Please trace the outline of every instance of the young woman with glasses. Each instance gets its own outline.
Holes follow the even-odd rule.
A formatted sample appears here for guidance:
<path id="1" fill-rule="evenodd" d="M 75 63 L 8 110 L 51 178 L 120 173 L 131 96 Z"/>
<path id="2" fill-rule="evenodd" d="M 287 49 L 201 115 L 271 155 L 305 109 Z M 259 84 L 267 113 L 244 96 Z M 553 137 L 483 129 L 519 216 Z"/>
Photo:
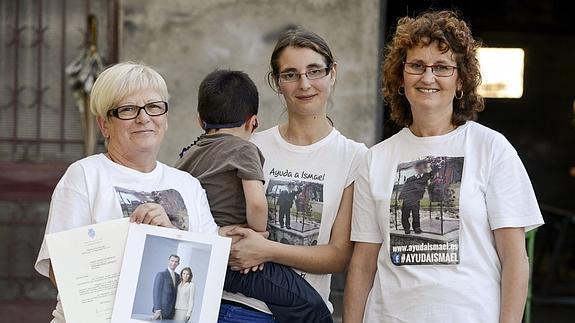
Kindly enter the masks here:
<path id="1" fill-rule="evenodd" d="M 354 247 L 349 238 L 354 184 L 357 166 L 367 149 L 364 145 L 348 139 L 336 130 L 327 116 L 327 103 L 336 81 L 337 65 L 326 41 L 313 32 L 296 27 L 281 34 L 271 56 L 270 86 L 281 96 L 287 109 L 287 121 L 268 130 L 253 135 L 253 141 L 261 150 L 265 158 L 264 172 L 269 210 L 269 240 L 249 229 L 238 229 L 234 232 L 244 238 L 233 246 L 230 261 L 233 268 L 242 269 L 270 261 L 293 267 L 317 290 L 332 311 L 333 307 L 329 302 L 331 273 L 345 271 Z M 220 322 L 241 322 L 232 318 L 241 307 L 228 303 L 222 306 Z M 237 295 L 235 303 L 248 304 L 256 311 L 269 312 L 263 304 Z M 279 204 L 289 212 L 289 216 L 283 214 L 280 224 Z M 293 194 L 293 199 L 289 199 L 289 205 L 284 205 L 286 194 Z M 222 313 L 228 315 L 229 320 L 222 320 Z M 249 314 L 251 310 L 243 308 L 244 312 Z"/>

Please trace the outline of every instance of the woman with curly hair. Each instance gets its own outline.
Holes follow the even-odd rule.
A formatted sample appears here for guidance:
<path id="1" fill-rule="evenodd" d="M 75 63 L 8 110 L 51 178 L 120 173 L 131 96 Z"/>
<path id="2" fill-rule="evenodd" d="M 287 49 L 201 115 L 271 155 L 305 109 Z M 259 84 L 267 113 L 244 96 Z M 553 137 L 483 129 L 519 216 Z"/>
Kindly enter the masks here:
<path id="1" fill-rule="evenodd" d="M 524 241 L 524 232 L 544 223 L 527 173 L 514 148 L 501 134 L 473 121 L 483 108 L 483 101 L 477 90 L 481 78 L 476 52 L 481 45 L 472 36 L 467 24 L 451 11 L 431 11 L 414 18 L 405 17 L 399 20 L 394 36 L 387 48 L 383 68 L 385 97 L 391 110 L 391 118 L 405 128 L 394 136 L 371 148 L 359 172 L 355 187 L 351 240 L 357 241 L 349 268 L 344 299 L 344 322 L 482 322 L 520 322 L 526 297 L 529 273 Z"/>

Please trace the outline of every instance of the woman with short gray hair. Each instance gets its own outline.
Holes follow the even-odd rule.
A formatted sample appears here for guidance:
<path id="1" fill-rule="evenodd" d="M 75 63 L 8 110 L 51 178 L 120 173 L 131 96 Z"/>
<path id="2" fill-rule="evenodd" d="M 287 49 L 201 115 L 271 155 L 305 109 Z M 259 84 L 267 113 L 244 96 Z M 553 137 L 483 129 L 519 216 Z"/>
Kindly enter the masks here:
<path id="1" fill-rule="evenodd" d="M 67 230 L 78 227 L 125 217 L 129 217 L 134 222 L 205 233 L 216 233 L 218 229 L 212 217 L 206 196 L 198 181 L 189 174 L 157 161 L 158 153 L 168 127 L 168 93 L 165 81 L 161 75 L 151 68 L 142 64 L 127 62 L 108 67 L 97 79 L 91 92 L 90 109 L 97 118 L 98 125 L 107 142 L 107 152 L 87 157 L 71 164 L 57 185 L 52 196 L 46 230 L 46 234 Z M 35 266 L 37 271 L 55 282 L 50 262 L 50 255 L 44 239 Z M 66 322 L 59 300 L 51 322 L 56 323 Z"/>

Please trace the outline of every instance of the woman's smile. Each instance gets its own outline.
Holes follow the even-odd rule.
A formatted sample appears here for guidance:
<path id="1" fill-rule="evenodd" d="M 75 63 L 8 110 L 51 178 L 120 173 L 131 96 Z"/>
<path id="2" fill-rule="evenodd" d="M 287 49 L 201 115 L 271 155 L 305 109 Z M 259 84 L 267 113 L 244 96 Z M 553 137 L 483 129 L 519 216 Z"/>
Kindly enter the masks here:
<path id="1" fill-rule="evenodd" d="M 416 90 L 420 92 L 428 94 L 433 93 L 439 92 L 441 90 L 434 88 L 427 88 L 417 87 Z"/>
<path id="2" fill-rule="evenodd" d="M 141 129 L 143 130 L 138 130 L 131 132 L 134 134 L 156 134 L 156 131 L 151 129 Z"/>
<path id="3" fill-rule="evenodd" d="M 295 97 L 299 100 L 304 102 L 308 102 L 313 100 L 316 96 L 317 98 L 317 94 L 307 94 L 303 95 L 296 95 Z"/>

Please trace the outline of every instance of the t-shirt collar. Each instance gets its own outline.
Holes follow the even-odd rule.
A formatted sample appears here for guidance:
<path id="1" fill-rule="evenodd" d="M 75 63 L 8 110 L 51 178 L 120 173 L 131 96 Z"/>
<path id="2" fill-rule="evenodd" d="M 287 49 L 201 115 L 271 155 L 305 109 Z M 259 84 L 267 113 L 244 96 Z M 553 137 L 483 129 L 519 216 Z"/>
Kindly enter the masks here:
<path id="1" fill-rule="evenodd" d="M 334 126 L 329 134 L 320 140 L 310 145 L 301 146 L 292 144 L 286 141 L 281 135 L 279 128 L 279 126 L 275 126 L 273 130 L 273 134 L 279 146 L 283 147 L 291 151 L 298 152 L 307 152 L 312 151 L 318 149 L 322 147 L 328 143 L 340 133 Z"/>
<path id="2" fill-rule="evenodd" d="M 436 136 L 419 137 L 413 134 L 411 130 L 407 127 L 402 129 L 399 134 L 405 137 L 409 140 L 416 143 L 437 143 L 446 141 L 459 134 L 463 132 L 474 121 L 467 121 L 466 123 L 447 133 L 442 135 Z"/>

